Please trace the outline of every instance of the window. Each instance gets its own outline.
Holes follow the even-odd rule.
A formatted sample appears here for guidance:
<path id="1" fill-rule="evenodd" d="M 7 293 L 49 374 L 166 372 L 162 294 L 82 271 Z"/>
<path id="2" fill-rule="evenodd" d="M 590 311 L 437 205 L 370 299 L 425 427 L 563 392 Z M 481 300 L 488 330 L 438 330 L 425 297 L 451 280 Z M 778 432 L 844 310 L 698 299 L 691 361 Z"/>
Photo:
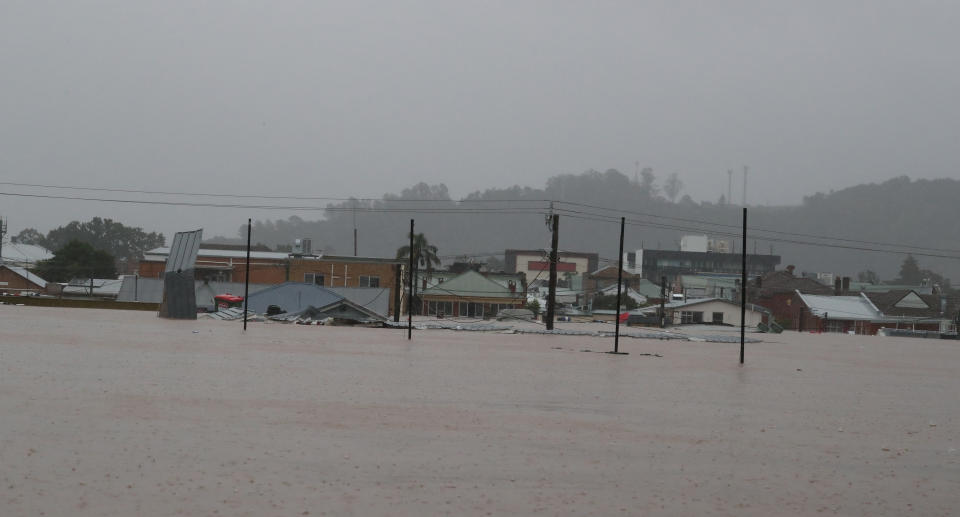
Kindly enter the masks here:
<path id="1" fill-rule="evenodd" d="M 380 285 L 380 276 L 369 276 L 359 275 L 359 287 L 367 287 L 378 288 Z"/>
<path id="2" fill-rule="evenodd" d="M 317 273 L 304 273 L 304 283 L 310 284 L 314 284 L 322 286 L 324 285 L 324 281 L 325 279 L 323 274 Z"/>
<path id="3" fill-rule="evenodd" d="M 681 324 L 699 323 L 703 322 L 703 311 L 681 311 Z"/>
<path id="4" fill-rule="evenodd" d="M 453 302 L 441 302 L 429 301 L 427 305 L 427 315 L 438 315 L 442 314 L 444 316 L 449 317 L 453 316 Z"/>
<path id="5" fill-rule="evenodd" d="M 722 312 L 713 312 L 712 315 L 712 323 L 718 324 L 722 324 L 723 323 L 723 319 L 724 313 Z"/>
<path id="6" fill-rule="evenodd" d="M 827 320 L 825 327 L 825 332 L 837 333 L 841 333 L 845 332 L 845 326 L 843 321 L 835 320 Z"/>

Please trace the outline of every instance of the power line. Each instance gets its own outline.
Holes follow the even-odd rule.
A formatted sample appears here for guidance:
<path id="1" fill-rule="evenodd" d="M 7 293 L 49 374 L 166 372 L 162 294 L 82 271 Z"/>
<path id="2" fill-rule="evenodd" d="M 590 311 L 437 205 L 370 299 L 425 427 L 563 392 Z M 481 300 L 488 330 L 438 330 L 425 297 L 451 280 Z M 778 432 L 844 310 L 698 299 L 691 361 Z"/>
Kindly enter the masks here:
<path id="1" fill-rule="evenodd" d="M 357 209 L 350 207 L 327 207 L 284 205 L 257 205 L 228 203 L 208 203 L 177 201 L 138 200 L 110 198 L 101 198 L 70 196 L 0 192 L 0 196 L 66 200 L 131 204 L 171 206 L 244 209 L 309 211 L 349 212 L 356 210 L 363 212 L 378 213 L 458 213 L 470 214 L 477 213 L 510 214 L 515 215 L 533 213 L 539 214 L 544 212 L 542 208 L 529 207 L 495 208 L 480 207 L 472 208 L 381 208 L 366 207 Z"/>
<path id="2" fill-rule="evenodd" d="M 754 240 L 870 252 L 905 254 L 937 258 L 960 259 L 960 256 L 942 254 L 947 253 L 960 253 L 960 250 L 921 247 L 917 246 L 850 239 L 836 237 L 754 228 L 753 231 L 826 240 L 845 241 L 862 245 L 816 242 L 780 237 L 763 236 Z M 293 205 L 261 205 L 230 203 L 210 203 L 175 201 L 141 200 L 0 192 L 0 196 L 127 204 L 242 209 L 340 212 L 349 212 L 357 209 L 351 207 L 324 207 Z M 534 214 L 543 215 L 547 213 L 544 208 L 534 207 L 480 207 L 466 208 L 456 207 L 434 208 L 380 208 L 366 207 L 359 210 L 370 213 L 412 213 L 465 214 L 527 215 Z M 660 223 L 628 218 L 627 225 L 688 232 L 692 231 L 736 238 L 740 236 L 739 232 L 713 229 L 678 224 Z M 662 216 L 626 210 L 614 209 L 572 202 L 559 203 L 620 213 L 629 213 L 649 217 L 722 227 L 736 228 L 735 226 L 693 219 Z M 609 223 L 619 222 L 616 216 L 555 206 L 554 211 L 571 218 Z M 904 249 L 879 249 L 871 246 L 886 246 Z"/>
<path id="3" fill-rule="evenodd" d="M 448 199 L 359 198 L 353 197 L 299 196 L 285 195 L 239 194 L 200 192 L 169 191 L 78 186 L 24 183 L 16 182 L 4 182 L 0 181 L 0 185 L 37 188 L 90 191 L 97 192 L 128 193 L 154 195 L 163 195 L 209 197 L 247 199 L 307 200 L 312 201 L 355 201 L 392 202 L 459 203 L 463 202 L 470 203 L 545 203 L 550 201 L 545 199 L 534 199 L 528 200 L 506 199 L 499 200 L 487 199 L 462 199 L 458 200 Z"/>

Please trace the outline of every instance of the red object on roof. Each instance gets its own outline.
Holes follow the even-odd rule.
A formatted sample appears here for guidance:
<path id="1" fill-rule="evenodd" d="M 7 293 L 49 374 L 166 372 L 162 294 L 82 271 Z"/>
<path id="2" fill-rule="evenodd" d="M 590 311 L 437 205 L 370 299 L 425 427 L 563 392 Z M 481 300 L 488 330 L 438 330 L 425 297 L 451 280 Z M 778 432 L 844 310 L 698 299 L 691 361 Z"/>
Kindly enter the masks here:
<path id="1" fill-rule="evenodd" d="M 628 322 L 627 321 L 629 317 L 629 313 L 625 312 L 619 315 L 619 321 L 622 323 Z"/>
<path id="2" fill-rule="evenodd" d="M 214 296 L 215 301 L 221 301 L 231 303 L 237 303 L 243 301 L 243 297 L 238 296 L 229 294 L 222 294 Z"/>
<path id="3" fill-rule="evenodd" d="M 545 271 L 549 270 L 549 261 L 528 261 L 528 270 L 533 271 Z M 557 272 L 576 272 L 576 264 L 571 262 L 557 262 Z"/>

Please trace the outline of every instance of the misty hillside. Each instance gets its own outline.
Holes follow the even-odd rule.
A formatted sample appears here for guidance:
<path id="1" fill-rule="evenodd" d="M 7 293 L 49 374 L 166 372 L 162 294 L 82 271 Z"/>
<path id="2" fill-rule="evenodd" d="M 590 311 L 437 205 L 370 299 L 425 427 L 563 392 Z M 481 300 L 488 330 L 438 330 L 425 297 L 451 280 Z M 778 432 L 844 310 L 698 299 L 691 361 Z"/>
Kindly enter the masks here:
<path id="1" fill-rule="evenodd" d="M 392 256 L 407 236 L 411 216 L 416 219 L 416 231 L 425 233 L 430 243 L 436 245 L 447 263 L 460 254 L 481 259 L 488 255 L 501 255 L 506 248 L 548 248 L 551 239 L 544 220 L 551 199 L 560 218 L 560 249 L 575 251 L 595 251 L 605 258 L 616 258 L 620 215 L 629 217 L 624 249 L 651 248 L 676 249 L 683 233 L 705 233 L 722 238 L 726 232 L 739 234 L 742 208 L 721 203 L 694 202 L 675 188 L 666 189 L 676 202 L 669 201 L 659 178 L 646 171 L 638 182 L 615 170 L 555 176 L 541 189 L 518 186 L 473 193 L 459 201 L 451 200 L 446 186 L 418 184 L 396 195 L 388 194 L 380 200 L 360 200 L 328 205 L 325 220 L 309 221 L 294 217 L 284 220 L 255 222 L 253 240 L 273 246 L 289 244 L 296 237 L 312 237 L 315 247 L 331 254 L 352 255 L 354 216 L 359 230 L 359 255 Z M 923 254 L 959 255 L 960 241 L 960 203 L 960 181 L 948 179 L 911 181 L 905 176 L 877 184 L 860 185 L 834 192 L 807 196 L 800 206 L 749 207 L 749 227 L 758 229 L 748 236 L 748 251 L 782 255 L 781 267 L 793 263 L 801 271 L 838 273 L 852 276 L 867 269 L 877 272 L 883 280 L 895 278 L 905 254 L 869 251 L 891 249 L 885 245 L 915 246 L 920 266 L 960 279 L 960 259 L 930 257 Z M 837 244 L 859 249 L 840 249 L 809 244 Z M 629 210 L 629 214 L 618 214 L 605 209 Z M 728 237 L 739 251 L 739 239 Z M 823 237 L 839 237 L 845 240 L 827 240 Z"/>

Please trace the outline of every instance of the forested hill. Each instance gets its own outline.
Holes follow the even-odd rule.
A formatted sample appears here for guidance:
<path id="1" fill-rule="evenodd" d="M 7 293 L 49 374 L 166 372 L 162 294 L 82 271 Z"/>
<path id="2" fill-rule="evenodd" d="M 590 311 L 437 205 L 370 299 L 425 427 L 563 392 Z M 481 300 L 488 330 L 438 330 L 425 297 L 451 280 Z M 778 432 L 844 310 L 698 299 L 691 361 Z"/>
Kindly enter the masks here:
<path id="1" fill-rule="evenodd" d="M 329 205 L 323 220 L 309 221 L 298 218 L 254 223 L 255 240 L 273 246 L 286 245 L 299 236 L 313 238 L 314 248 L 333 254 L 353 254 L 353 217 L 359 229 L 359 255 L 392 256 L 405 241 L 411 216 L 416 219 L 416 231 L 425 233 L 430 243 L 436 245 L 447 262 L 459 255 L 483 257 L 491 254 L 502 255 L 505 248 L 548 248 L 551 238 L 544 222 L 550 199 L 560 217 L 560 248 L 573 251 L 596 251 L 603 257 L 615 259 L 619 235 L 618 218 L 628 216 L 625 249 L 650 248 L 676 249 L 683 233 L 706 233 L 723 239 L 725 233 L 740 233 L 742 208 L 724 203 L 696 202 L 681 194 L 682 185 L 665 181 L 665 189 L 648 170 L 638 182 L 614 170 L 551 177 L 544 188 L 516 187 L 475 192 L 461 200 L 451 200 L 446 186 L 418 184 L 397 195 L 388 194 L 379 200 L 350 201 Z M 749 226 L 748 251 L 782 255 L 782 266 L 793 263 L 800 271 L 822 271 L 854 276 L 860 271 L 873 270 L 884 279 L 895 279 L 905 254 L 874 251 L 889 250 L 894 243 L 899 251 L 914 251 L 920 266 L 960 280 L 960 260 L 927 255 L 960 255 L 960 181 L 949 179 L 912 181 L 904 176 L 878 184 L 867 184 L 806 197 L 800 206 L 749 206 Z M 621 215 L 609 209 L 631 211 Z"/>

